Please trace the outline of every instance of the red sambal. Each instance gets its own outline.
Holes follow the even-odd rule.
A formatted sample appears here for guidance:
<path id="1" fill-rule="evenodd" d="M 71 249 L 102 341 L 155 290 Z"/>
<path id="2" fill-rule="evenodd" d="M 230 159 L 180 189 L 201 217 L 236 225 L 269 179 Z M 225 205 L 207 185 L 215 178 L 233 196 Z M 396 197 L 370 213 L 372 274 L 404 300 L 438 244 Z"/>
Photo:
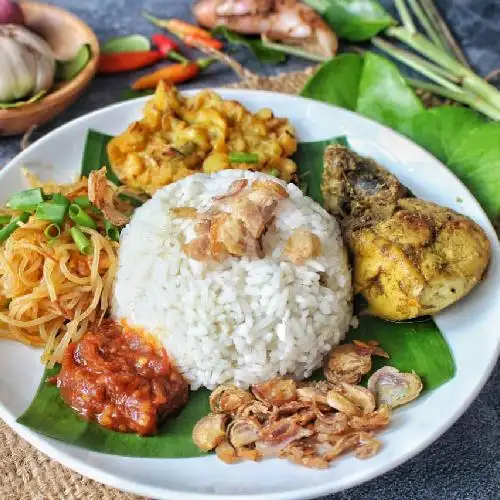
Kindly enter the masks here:
<path id="1" fill-rule="evenodd" d="M 178 410 L 186 404 L 188 397 L 188 385 L 180 373 L 170 361 L 165 351 L 154 340 L 131 329 L 106 319 L 96 330 L 86 333 L 80 341 L 69 345 L 64 354 L 61 370 L 55 381 L 66 404 L 87 420 L 96 420 L 100 425 L 120 432 L 135 432 L 141 435 L 148 435 L 156 432 L 158 424 L 165 416 Z"/>

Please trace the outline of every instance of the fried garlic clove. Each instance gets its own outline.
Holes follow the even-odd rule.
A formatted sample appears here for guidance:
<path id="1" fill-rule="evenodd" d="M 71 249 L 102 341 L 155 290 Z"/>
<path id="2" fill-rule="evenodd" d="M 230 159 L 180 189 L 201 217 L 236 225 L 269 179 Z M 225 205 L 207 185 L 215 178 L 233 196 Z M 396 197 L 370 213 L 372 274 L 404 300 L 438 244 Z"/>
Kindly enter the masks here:
<path id="1" fill-rule="evenodd" d="M 341 392 L 347 399 L 353 403 L 358 407 L 362 409 L 363 413 L 370 413 L 374 411 L 376 406 L 376 400 L 374 395 L 372 391 L 364 387 L 347 383 L 342 381 L 339 386 Z"/>
<path id="2" fill-rule="evenodd" d="M 243 418 L 239 417 L 232 421 L 228 426 L 226 433 L 230 443 L 236 448 L 239 448 L 247 446 L 256 442 L 260 438 L 261 425 L 256 418 Z"/>
<path id="3" fill-rule="evenodd" d="M 303 265 L 307 260 L 320 256 L 322 252 L 322 247 L 320 238 L 309 230 L 304 228 L 296 228 L 288 239 L 284 251 L 284 255 L 290 259 L 295 265 Z"/>
<path id="4" fill-rule="evenodd" d="M 378 405 L 387 405 L 391 408 L 403 405 L 417 398 L 422 391 L 423 385 L 419 376 L 414 373 L 404 373 L 393 367 L 389 366 L 385 366 L 374 373 L 368 380 L 368 389 L 372 391 L 376 396 Z"/>
<path id="5" fill-rule="evenodd" d="M 209 414 L 198 421 L 193 430 L 192 437 L 194 443 L 203 451 L 209 451 L 215 448 L 224 441 L 225 437 L 226 424 L 229 418 L 226 414 Z"/>
<path id="6" fill-rule="evenodd" d="M 349 416 L 354 416 L 360 414 L 360 408 L 339 392 L 335 390 L 330 390 L 327 394 L 327 404 L 336 410 Z"/>
<path id="7" fill-rule="evenodd" d="M 215 449 L 215 453 L 219 459 L 228 464 L 236 463 L 240 458 L 234 448 L 228 441 L 224 439 Z"/>

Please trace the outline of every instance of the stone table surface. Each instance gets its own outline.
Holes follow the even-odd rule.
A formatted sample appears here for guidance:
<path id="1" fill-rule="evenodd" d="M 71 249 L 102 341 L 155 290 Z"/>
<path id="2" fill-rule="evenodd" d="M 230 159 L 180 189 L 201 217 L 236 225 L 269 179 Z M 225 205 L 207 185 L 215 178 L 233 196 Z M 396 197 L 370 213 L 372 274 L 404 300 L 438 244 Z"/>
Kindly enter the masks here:
<path id="1" fill-rule="evenodd" d="M 385 475 L 358 487 L 327 497 L 330 500 L 394 500 L 399 499 L 492 500 L 500 497 L 500 368 L 498 364 L 490 379 L 475 402 L 450 430 L 418 456 Z M 437 2 L 461 44 L 469 60 L 482 76 L 500 66 L 500 0 L 441 0 Z M 87 0 L 52 0 L 52 2 L 73 11 L 91 26 L 102 41 L 113 36 L 138 32 L 148 35 L 155 31 L 138 13 L 143 9 L 161 16 L 190 19 L 191 0 Z M 74 118 L 118 101 L 120 93 L 138 73 L 96 78 L 77 103 L 51 123 L 36 131 L 35 139 Z M 236 56 L 246 67 L 262 75 L 271 75 L 287 71 L 302 70 L 311 64 L 292 57 L 286 64 L 271 66 L 261 64 L 242 49 Z M 236 80 L 231 70 L 215 64 L 193 83 L 185 87 L 204 87 L 222 85 Z M 20 137 L 0 138 L 0 166 L 4 165 L 19 152 Z M 393 1 L 382 1 L 387 6 Z"/>

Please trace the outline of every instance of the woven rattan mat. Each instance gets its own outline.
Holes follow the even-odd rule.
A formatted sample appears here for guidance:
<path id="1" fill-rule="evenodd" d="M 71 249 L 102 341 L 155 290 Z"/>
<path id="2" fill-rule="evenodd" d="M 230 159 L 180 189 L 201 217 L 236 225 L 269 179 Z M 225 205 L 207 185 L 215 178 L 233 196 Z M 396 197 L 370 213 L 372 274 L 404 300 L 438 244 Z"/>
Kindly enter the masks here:
<path id="1" fill-rule="evenodd" d="M 38 451 L 12 431 L 4 422 L 0 420 L 0 500 L 43 500 L 56 499 L 107 500 L 117 499 L 124 500 L 138 500 L 142 497 L 124 493 L 91 480 L 87 479 L 54 461 Z M 276 91 L 292 94 L 298 93 L 314 70 L 310 69 L 303 72 L 289 73 L 270 78 L 258 77 L 250 78 L 228 86 L 234 88 L 257 89 Z"/>

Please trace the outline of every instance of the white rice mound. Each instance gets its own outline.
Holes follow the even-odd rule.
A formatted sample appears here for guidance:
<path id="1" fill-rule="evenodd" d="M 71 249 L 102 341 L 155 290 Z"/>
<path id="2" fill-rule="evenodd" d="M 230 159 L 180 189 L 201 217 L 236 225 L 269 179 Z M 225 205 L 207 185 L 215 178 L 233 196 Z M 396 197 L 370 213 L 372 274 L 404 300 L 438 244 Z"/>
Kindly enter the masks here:
<path id="1" fill-rule="evenodd" d="M 285 185 L 291 198 L 280 202 L 276 219 L 263 239 L 265 259 L 230 258 L 220 263 L 202 263 L 189 258 L 182 252 L 182 245 L 194 237 L 194 220 L 171 216 L 170 208 L 188 206 L 204 211 L 210 207 L 214 196 L 225 193 L 234 180 L 246 178 L 251 182 L 258 178 L 270 178 L 264 174 L 235 170 L 225 170 L 212 175 L 199 174 L 191 176 L 157 191 L 153 198 L 136 211 L 131 221 L 122 233 L 113 303 L 113 317 L 157 335 L 193 389 L 203 386 L 213 388 L 219 384 L 231 382 L 243 387 L 281 375 L 289 374 L 300 379 L 307 377 L 322 364 L 324 355 L 344 338 L 352 317 L 351 276 L 339 226 L 335 219 L 292 184 Z M 282 255 L 286 242 L 293 230 L 300 227 L 308 228 L 321 239 L 322 255 L 301 265 L 295 265 Z"/>

